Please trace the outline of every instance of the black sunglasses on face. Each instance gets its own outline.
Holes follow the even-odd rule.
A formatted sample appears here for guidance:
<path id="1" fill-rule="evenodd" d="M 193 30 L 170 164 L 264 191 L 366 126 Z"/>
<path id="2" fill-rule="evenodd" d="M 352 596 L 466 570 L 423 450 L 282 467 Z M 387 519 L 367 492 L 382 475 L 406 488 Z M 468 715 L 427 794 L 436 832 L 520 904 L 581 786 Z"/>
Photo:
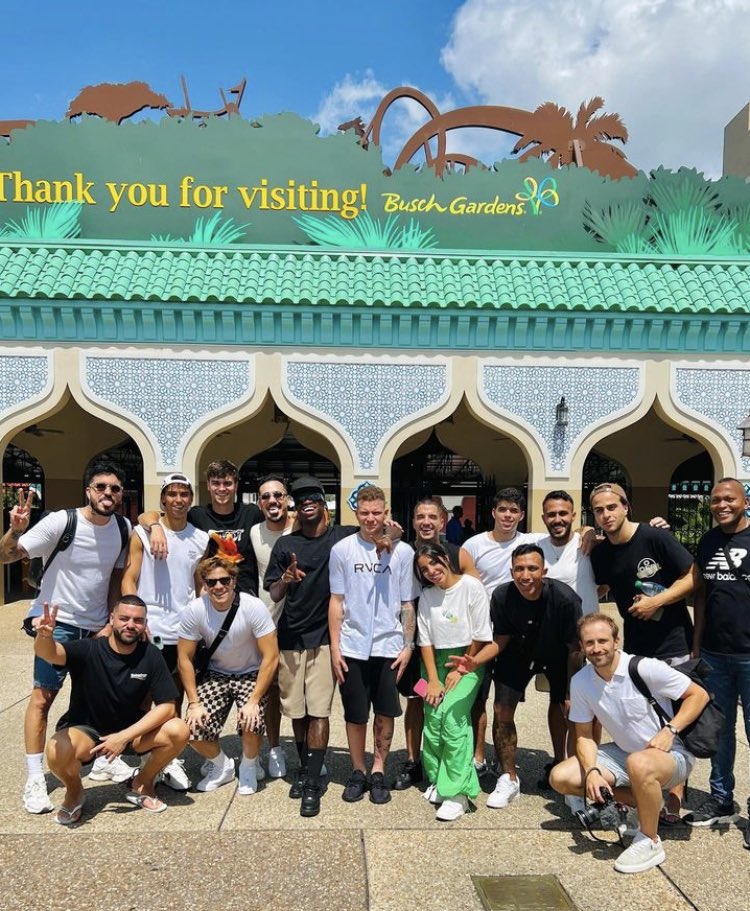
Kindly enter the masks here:
<path id="1" fill-rule="evenodd" d="M 93 489 L 98 492 L 102 493 L 108 490 L 114 494 L 118 494 L 122 492 L 122 486 L 118 484 L 108 484 L 100 482 L 100 483 L 93 484 L 89 485 L 91 489 Z"/>
<path id="2" fill-rule="evenodd" d="M 316 503 L 325 503 L 325 495 L 318 493 L 298 495 L 295 499 L 295 503 L 299 505 L 309 501 Z"/>
<path id="3" fill-rule="evenodd" d="M 204 580 L 205 584 L 209 589 L 213 589 L 219 582 L 222 586 L 227 587 L 232 581 L 232 577 L 228 576 L 222 576 L 224 577 L 213 578 Z"/>
<path id="4" fill-rule="evenodd" d="M 280 500 L 284 498 L 285 494 L 279 491 L 274 492 L 267 492 L 260 495 L 260 499 L 264 501 L 272 499 Z"/>

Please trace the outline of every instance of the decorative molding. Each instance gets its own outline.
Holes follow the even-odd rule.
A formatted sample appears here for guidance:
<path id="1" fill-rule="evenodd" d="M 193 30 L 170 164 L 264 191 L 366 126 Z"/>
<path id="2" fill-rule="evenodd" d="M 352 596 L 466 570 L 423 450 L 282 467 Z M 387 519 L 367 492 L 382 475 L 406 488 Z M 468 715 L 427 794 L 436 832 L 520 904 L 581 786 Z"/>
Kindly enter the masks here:
<path id="1" fill-rule="evenodd" d="M 450 366 L 446 361 L 428 363 L 416 361 L 386 362 L 379 360 L 359 361 L 349 358 L 339 358 L 335 360 L 290 359 L 285 362 L 282 377 L 284 392 L 299 407 L 315 415 L 328 424 L 333 423 L 347 442 L 353 459 L 355 475 L 377 476 L 379 459 L 384 445 L 399 429 L 421 416 L 436 410 L 446 401 L 450 393 Z"/>
<path id="2" fill-rule="evenodd" d="M 249 359 L 220 357 L 190 359 L 177 357 L 106 356 L 87 354 L 81 360 L 81 384 L 85 393 L 98 403 L 127 417 L 142 429 L 153 445 L 159 471 L 179 470 L 186 445 L 201 425 L 243 402 L 251 395 L 254 387 L 253 367 Z"/>
<path id="3" fill-rule="evenodd" d="M 0 413 L 6 421 L 10 413 L 19 409 L 30 407 L 49 393 L 53 385 L 52 355 L 48 353 L 38 354 L 0 353 Z"/>
<path id="4" fill-rule="evenodd" d="M 580 441 L 597 427 L 616 419 L 637 407 L 643 395 L 643 375 L 639 366 L 595 366 L 589 361 L 580 365 L 566 366 L 543 362 L 528 366 L 507 362 L 480 365 L 479 394 L 490 409 L 514 419 L 523 425 L 536 439 L 545 455 L 547 477 L 565 477 L 569 475 L 571 457 Z M 556 427 L 554 410 L 563 395 L 569 408 L 569 424 L 565 427 Z"/>
<path id="5" fill-rule="evenodd" d="M 750 413 L 750 370 L 743 364 L 727 364 L 720 367 L 714 365 L 686 366 L 672 365 L 672 393 L 678 404 L 722 433 L 736 455 L 737 465 L 741 467 L 741 476 L 750 477 L 750 458 L 742 456 L 742 432 L 737 427 Z"/>

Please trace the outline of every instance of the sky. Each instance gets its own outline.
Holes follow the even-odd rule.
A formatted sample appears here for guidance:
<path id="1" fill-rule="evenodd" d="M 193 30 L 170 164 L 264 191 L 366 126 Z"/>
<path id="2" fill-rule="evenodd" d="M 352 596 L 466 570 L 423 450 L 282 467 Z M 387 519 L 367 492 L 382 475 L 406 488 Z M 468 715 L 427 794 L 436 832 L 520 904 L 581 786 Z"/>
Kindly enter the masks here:
<path id="1" fill-rule="evenodd" d="M 472 104 L 504 105 L 532 110 L 548 100 L 576 111 L 582 102 L 596 95 L 604 97 L 604 111 L 619 113 L 631 136 L 623 150 L 637 168 L 693 166 L 713 178 L 721 175 L 724 126 L 750 101 L 750 0 L 459 0 L 382 0 L 377 4 L 336 0 L 228 3 L 224 0 L 114 3 L 0 0 L 3 28 L 0 91 L 0 119 L 61 119 L 70 101 L 85 85 L 142 80 L 177 104 L 182 104 L 181 75 L 186 77 L 193 108 L 215 109 L 220 105 L 218 89 L 235 85 L 244 75 L 249 82 L 240 110 L 249 118 L 289 110 L 317 121 L 325 133 L 358 115 L 368 122 L 382 96 L 398 85 L 416 86 L 433 100 L 441 112 Z M 416 105 L 399 101 L 383 123 L 383 149 L 390 162 L 426 117 Z M 474 129 L 451 137 L 451 150 L 472 154 L 489 163 L 508 155 L 516 139 Z"/>

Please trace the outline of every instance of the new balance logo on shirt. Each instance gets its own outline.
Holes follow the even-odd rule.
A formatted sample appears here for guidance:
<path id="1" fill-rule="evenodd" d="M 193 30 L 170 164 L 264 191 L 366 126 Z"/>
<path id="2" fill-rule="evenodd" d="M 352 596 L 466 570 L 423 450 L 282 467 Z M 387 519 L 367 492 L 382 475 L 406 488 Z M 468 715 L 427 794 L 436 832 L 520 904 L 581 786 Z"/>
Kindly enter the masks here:
<path id="1" fill-rule="evenodd" d="M 737 577 L 730 567 L 723 548 L 719 548 L 705 566 L 703 573 L 704 579 L 715 581 L 728 581 L 735 580 Z M 745 548 L 729 548 L 728 553 L 733 567 L 738 571 L 742 566 L 743 559 L 747 556 L 748 552 Z M 750 575 L 740 573 L 741 577 L 750 581 Z"/>

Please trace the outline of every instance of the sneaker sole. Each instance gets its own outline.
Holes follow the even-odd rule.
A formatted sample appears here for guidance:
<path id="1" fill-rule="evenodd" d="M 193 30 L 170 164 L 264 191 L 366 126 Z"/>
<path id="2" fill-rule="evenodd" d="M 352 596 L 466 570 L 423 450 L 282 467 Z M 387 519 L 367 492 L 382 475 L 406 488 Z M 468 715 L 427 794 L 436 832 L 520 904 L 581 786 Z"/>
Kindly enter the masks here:
<path id="1" fill-rule="evenodd" d="M 203 793 L 218 790 L 219 788 L 232 783 L 237 780 L 235 775 L 233 778 L 217 783 L 212 783 L 202 788 L 198 785 L 196 785 L 196 790 Z"/>
<path id="2" fill-rule="evenodd" d="M 486 806 L 491 809 L 501 809 L 506 808 L 520 798 L 520 794 L 515 795 L 515 796 L 505 800 L 501 803 L 496 803 L 492 802 L 489 797 L 486 803 Z"/>
<path id="3" fill-rule="evenodd" d="M 54 811 L 54 806 L 51 802 L 43 808 L 37 809 L 31 808 L 24 803 L 23 805 L 26 812 L 32 815 L 42 815 Z"/>
<path id="4" fill-rule="evenodd" d="M 115 776 L 104 773 L 93 772 L 88 774 L 88 779 L 92 781 L 99 782 L 124 783 L 130 780 L 136 771 L 135 767 L 132 772 L 126 776 L 119 775 Z"/>
<path id="5" fill-rule="evenodd" d="M 186 792 L 189 788 L 189 783 L 185 784 L 174 781 L 167 777 L 163 777 L 160 779 L 157 778 L 157 782 L 164 785 L 177 792 Z"/>
<path id="6" fill-rule="evenodd" d="M 683 816 L 682 822 L 692 827 L 710 827 L 715 825 L 730 824 L 738 820 L 739 818 L 739 814 L 730 814 L 732 815 L 719 816 L 706 820 L 693 821 Z"/>
<path id="7" fill-rule="evenodd" d="M 620 867 L 616 861 L 613 868 L 618 872 L 626 874 L 634 874 L 644 872 L 662 864 L 666 858 L 663 849 L 655 857 L 649 858 L 649 860 L 637 865 L 624 867 Z"/>

